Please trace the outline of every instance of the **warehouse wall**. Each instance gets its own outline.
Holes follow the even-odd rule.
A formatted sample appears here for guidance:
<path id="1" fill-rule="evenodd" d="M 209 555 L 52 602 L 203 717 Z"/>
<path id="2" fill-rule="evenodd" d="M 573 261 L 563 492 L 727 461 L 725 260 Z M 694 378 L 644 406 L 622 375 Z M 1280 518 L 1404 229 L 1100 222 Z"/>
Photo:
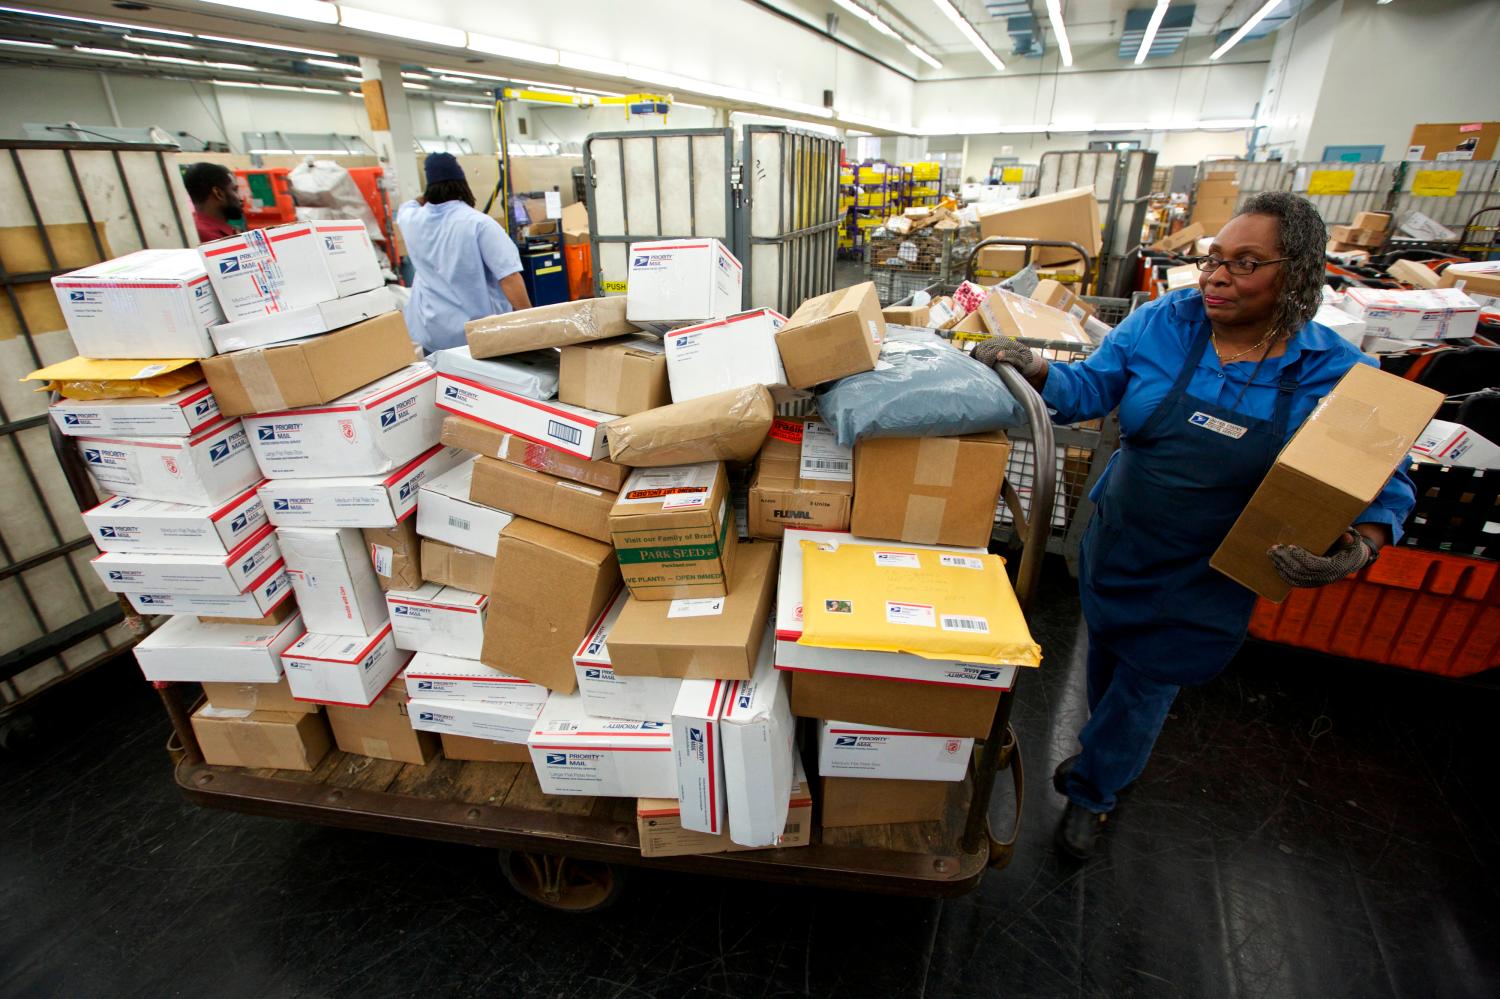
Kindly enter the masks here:
<path id="1" fill-rule="evenodd" d="M 1257 144 L 1290 160 L 1302 158 L 1327 75 L 1334 38 L 1344 5 L 1343 0 L 1313 0 L 1278 31 L 1261 99 L 1258 120 L 1265 128 Z"/>
<path id="2" fill-rule="evenodd" d="M 1091 134 L 1054 132 L 1049 137 L 1045 134 L 1025 135 L 1005 134 L 968 136 L 963 169 L 963 177 L 981 180 L 988 175 L 992 160 L 996 157 L 1015 156 L 1024 164 L 1037 163 L 1044 152 L 1086 150 Z M 1142 132 L 1110 137 L 1140 139 L 1144 147 L 1158 152 L 1157 166 L 1195 164 L 1206 158 L 1243 155 L 1247 145 L 1247 131 L 1187 131 L 1183 132 Z M 937 141 L 946 149 L 948 137 L 942 137 Z"/>

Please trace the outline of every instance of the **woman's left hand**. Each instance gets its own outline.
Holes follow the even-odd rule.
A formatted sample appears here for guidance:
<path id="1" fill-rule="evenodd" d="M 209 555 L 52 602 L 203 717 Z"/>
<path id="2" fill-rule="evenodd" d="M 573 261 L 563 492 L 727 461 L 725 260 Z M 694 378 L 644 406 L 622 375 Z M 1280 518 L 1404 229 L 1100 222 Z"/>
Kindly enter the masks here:
<path id="1" fill-rule="evenodd" d="M 1351 528 L 1343 534 L 1326 555 L 1317 555 L 1297 545 L 1277 545 L 1268 550 L 1268 554 L 1279 576 L 1290 585 L 1296 587 L 1320 587 L 1347 577 L 1374 562 L 1379 553 L 1375 544 L 1359 532 Z"/>

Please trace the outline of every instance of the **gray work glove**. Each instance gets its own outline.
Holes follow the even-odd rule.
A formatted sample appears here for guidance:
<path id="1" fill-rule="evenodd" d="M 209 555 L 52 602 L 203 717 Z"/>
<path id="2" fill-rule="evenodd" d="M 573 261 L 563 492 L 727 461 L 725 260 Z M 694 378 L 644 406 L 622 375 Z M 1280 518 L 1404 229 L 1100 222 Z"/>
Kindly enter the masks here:
<path id="1" fill-rule="evenodd" d="M 1269 549 L 1268 554 L 1279 576 L 1291 586 L 1308 588 L 1324 586 L 1342 579 L 1373 563 L 1378 556 L 1378 548 L 1362 534 L 1351 529 L 1343 534 L 1326 555 L 1319 556 L 1297 545 L 1276 545 Z"/>
<path id="2" fill-rule="evenodd" d="M 1025 378 L 1030 379 L 1040 374 L 1045 370 L 1046 362 L 1039 354 L 1011 337 L 996 336 L 980 342 L 973 348 L 971 356 L 984 365 L 993 368 L 1001 364 L 1007 364 L 1014 368 Z"/>

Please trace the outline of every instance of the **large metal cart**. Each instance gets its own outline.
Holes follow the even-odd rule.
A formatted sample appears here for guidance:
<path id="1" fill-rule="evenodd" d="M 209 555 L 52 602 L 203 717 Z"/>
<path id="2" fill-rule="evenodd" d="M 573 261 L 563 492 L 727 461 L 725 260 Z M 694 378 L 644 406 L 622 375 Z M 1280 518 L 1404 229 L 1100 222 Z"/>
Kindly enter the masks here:
<path id="1" fill-rule="evenodd" d="M 201 806 L 498 849 L 505 877 L 525 896 L 556 909 L 585 912 L 606 905 L 620 891 L 624 867 L 634 866 L 856 890 L 939 897 L 964 893 L 977 885 L 987 869 L 1007 864 L 1021 818 L 1024 773 L 1010 717 L 1015 690 L 1002 691 L 988 737 L 978 742 L 968 778 L 953 785 L 943 821 L 813 831 L 811 845 L 794 848 L 658 858 L 641 857 L 633 799 L 544 796 L 530 767 L 513 763 L 463 762 L 440 758 L 425 767 L 332 751 L 313 772 L 237 768 L 205 764 L 189 720 L 201 693 L 197 684 L 160 683 L 156 685 L 174 729 L 169 745 L 177 783 L 189 800 Z M 1014 565 L 1015 589 L 1023 611 L 1034 602 L 1046 546 L 1046 522 L 1021 520 L 1022 553 Z M 1032 438 L 1044 452 L 1052 448 L 1052 430 L 1043 401 L 1017 374 L 1001 374 L 1024 407 Z M 1006 769 L 1011 775 L 1015 798 L 1009 836 L 999 840 L 991 830 L 990 809 L 995 778 Z M 1052 468 L 1043 466 L 1030 486 L 1039 509 L 1051 509 Z M 78 466 L 77 451 L 62 444 L 56 451 L 65 468 Z M 1017 490 L 1007 481 L 1003 494 L 1020 517 Z"/>

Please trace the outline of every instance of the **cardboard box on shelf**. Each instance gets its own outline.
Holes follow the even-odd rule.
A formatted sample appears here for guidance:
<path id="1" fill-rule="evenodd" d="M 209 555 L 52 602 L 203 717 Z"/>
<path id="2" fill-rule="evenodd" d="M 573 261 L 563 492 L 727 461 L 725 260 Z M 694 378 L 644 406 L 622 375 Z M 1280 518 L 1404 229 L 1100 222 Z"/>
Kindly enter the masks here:
<path id="1" fill-rule="evenodd" d="M 228 618 L 240 621 L 267 617 L 284 603 L 295 604 L 290 579 L 284 570 L 284 562 L 278 562 L 270 567 L 243 592 L 231 595 L 181 594 L 160 592 L 127 594 L 127 598 L 135 610 L 144 615 L 191 615 L 203 617 Z"/>
<path id="2" fill-rule="evenodd" d="M 489 598 L 483 594 L 428 583 L 415 590 L 389 592 L 386 597 L 397 648 L 477 660 L 482 646 L 484 621 Z"/>
<path id="3" fill-rule="evenodd" d="M 605 427 L 610 458 L 617 463 L 638 467 L 656 467 L 708 461 L 747 461 L 758 451 L 774 418 L 775 402 L 766 387 L 754 384 L 614 420 Z"/>
<path id="4" fill-rule="evenodd" d="M 198 383 L 166 396 L 82 400 L 63 398 L 47 407 L 49 414 L 61 433 L 67 436 L 103 435 L 142 436 L 184 436 L 210 425 L 221 418 L 217 403 L 206 383 Z"/>
<path id="5" fill-rule="evenodd" d="M 436 376 L 425 363 L 418 362 L 335 400 L 327 406 L 302 408 L 243 417 L 254 455 L 264 474 L 271 478 L 319 478 L 372 475 L 390 472 L 438 444 L 442 415 L 434 406 Z"/>
<path id="6" fill-rule="evenodd" d="M 663 333 L 674 326 L 728 316 L 741 307 L 742 283 L 742 265 L 718 239 L 677 239 L 663 241 L 630 243 L 626 301 L 627 316 L 632 323 Z"/>
<path id="7" fill-rule="evenodd" d="M 494 457 L 528 468 L 616 493 L 632 469 L 606 459 L 594 460 L 579 457 L 549 446 L 538 444 L 500 429 L 465 417 L 449 415 L 445 418 L 441 438 L 442 444 L 456 446 L 489 457 Z"/>
<path id="8" fill-rule="evenodd" d="M 1339 225 L 1333 225 L 1328 228 L 1330 238 L 1336 242 L 1368 248 L 1378 247 L 1385 241 L 1386 233 L 1382 230 L 1366 230 L 1355 226 Z"/>
<path id="9" fill-rule="evenodd" d="M 92 358 L 207 358 L 216 352 L 206 330 L 224 318 L 201 259 L 192 249 L 157 249 L 140 251 L 53 277 L 51 282 L 78 354 Z"/>
<path id="10" fill-rule="evenodd" d="M 371 562 L 382 591 L 413 589 L 422 585 L 420 550 L 421 540 L 416 531 L 416 518 L 408 517 L 390 528 L 361 528 L 363 539 L 368 548 Z"/>
<path id="11" fill-rule="evenodd" d="M 736 681 L 723 709 L 721 731 L 726 791 L 731 839 L 742 846 L 759 847 L 774 845 L 787 820 L 786 806 L 794 777 L 794 720 L 785 679 L 774 667 L 774 637 L 768 634 L 763 637 L 752 679 Z"/>
<path id="12" fill-rule="evenodd" d="M 725 794 L 724 766 L 720 735 L 720 717 L 734 682 L 725 680 L 691 680 L 683 680 L 673 707 L 670 724 L 680 821 L 685 829 L 717 835 L 725 829 Z"/>
<path id="13" fill-rule="evenodd" d="M 681 822 L 679 804 L 675 799 L 659 798 L 640 798 L 637 803 L 637 830 L 642 856 L 649 857 L 696 855 L 773 848 L 792 848 L 810 843 L 813 798 L 811 788 L 800 761 L 794 755 L 793 783 L 789 796 L 787 818 L 781 833 L 773 844 L 766 847 L 747 847 L 738 845 L 724 832 L 714 835 L 684 829 Z"/>
<path id="14" fill-rule="evenodd" d="M 592 718 L 585 713 L 581 696 L 577 693 L 553 693 L 537 719 L 527 741 L 541 790 L 546 794 L 672 798 L 677 792 L 676 771 L 673 758 L 670 723 Z"/>
<path id="15" fill-rule="evenodd" d="M 215 707 L 230 710 L 263 710 L 293 713 L 318 713 L 320 706 L 296 700 L 291 692 L 285 676 L 274 682 L 204 681 L 202 685 L 206 701 Z"/>
<path id="16" fill-rule="evenodd" d="M 328 635 L 365 636 L 375 633 L 388 619 L 387 605 L 360 532 L 354 529 L 280 528 L 277 532 L 305 625 L 309 632 Z"/>
<path id="17" fill-rule="evenodd" d="M 1070 313 L 1002 289 L 995 289 L 980 304 L 974 314 L 978 316 L 985 330 L 991 334 L 1040 340 L 1085 343 L 1092 342 L 1081 326 L 1083 320 Z M 1065 295 L 1069 294 L 1057 284 L 1057 289 Z"/>
<path id="18" fill-rule="evenodd" d="M 1210 562 L 1214 568 L 1262 596 L 1279 603 L 1291 588 L 1275 571 L 1267 552 L 1275 544 L 1296 544 L 1314 552 L 1325 552 L 1376 496 L 1428 424 L 1443 399 L 1439 392 L 1360 363 L 1347 372 L 1287 443 Z"/>
<path id="19" fill-rule="evenodd" d="M 400 684 L 393 681 L 368 707 L 329 705 L 325 711 L 338 749 L 350 754 L 419 765 L 429 764 L 438 755 L 439 741 L 435 735 L 414 729 L 409 719 L 406 695 Z"/>
<path id="20" fill-rule="evenodd" d="M 326 755 L 331 745 L 331 735 L 327 722 L 321 713 L 301 714 L 283 712 L 217 708 L 205 703 L 192 715 L 191 724 L 204 761 L 210 765 L 306 771 L 313 771 Z"/>
<path id="21" fill-rule="evenodd" d="M 1028 297 L 1033 300 L 1049 306 L 1054 309 L 1067 314 L 1081 324 L 1089 317 L 1096 314 L 1095 308 L 1059 282 L 1052 279 L 1041 280 Z"/>
<path id="22" fill-rule="evenodd" d="M 615 339 L 568 346 L 561 349 L 558 399 L 565 403 L 601 412 L 628 415 L 665 405 L 673 400 L 669 387 L 666 350 L 661 340 L 651 336 L 635 335 Z"/>
<path id="23" fill-rule="evenodd" d="M 934 781 L 960 781 L 967 775 L 974 739 L 942 734 L 824 720 L 820 722 L 819 775 L 826 777 L 850 777 Z"/>
<path id="24" fill-rule="evenodd" d="M 882 317 L 887 324 L 900 325 L 916 327 L 926 327 L 929 322 L 929 306 L 888 306 L 882 309 Z"/>
<path id="25" fill-rule="evenodd" d="M 980 547 L 988 544 L 1010 444 L 1003 432 L 936 438 L 872 438 L 860 441 L 855 447 L 855 483 L 850 527 L 857 536 L 923 543 Z"/>
<path id="26" fill-rule="evenodd" d="M 128 497 L 215 507 L 238 495 L 262 478 L 239 419 L 223 419 L 191 436 L 167 437 L 134 436 L 122 437 L 81 436 L 73 438 L 89 472 L 102 491 Z"/>
<path id="27" fill-rule="evenodd" d="M 683 598 L 724 596 L 732 571 L 737 532 L 731 530 L 727 474 L 721 461 L 636 470 L 626 482 L 609 516 L 614 550 L 618 552 L 620 572 L 635 599 L 667 601 Z"/>
<path id="28" fill-rule="evenodd" d="M 420 352 L 410 338 L 401 313 L 395 311 L 316 337 L 277 346 L 240 351 L 203 360 L 203 372 L 224 414 L 233 416 L 323 404 L 419 360 Z"/>
<path id="29" fill-rule="evenodd" d="M 530 755 L 524 743 L 511 743 L 440 732 L 442 756 L 452 760 L 465 761 L 530 764 Z"/>
<path id="30" fill-rule="evenodd" d="M 1408 259 L 1399 259 L 1388 266 L 1387 271 L 1393 278 L 1420 289 L 1431 289 L 1439 287 L 1442 277 L 1436 271 L 1417 261 Z"/>
<path id="31" fill-rule="evenodd" d="M 196 506 L 173 502 L 114 496 L 83 513 L 83 521 L 100 551 L 206 555 L 226 554 L 237 548 L 267 523 L 266 513 L 254 485 L 218 507 Z"/>
<path id="32" fill-rule="evenodd" d="M 1462 424 L 1439 420 L 1431 420 L 1411 448 L 1414 452 L 1441 463 L 1483 469 L 1500 469 L 1500 447 Z"/>
<path id="33" fill-rule="evenodd" d="M 1347 290 L 1342 309 L 1365 322 L 1368 335 L 1394 339 L 1413 340 L 1461 339 L 1473 336 L 1477 325 L 1479 304 L 1454 287 L 1441 287 L 1430 290 L 1389 290 L 1354 287 Z"/>
<path id="34" fill-rule="evenodd" d="M 845 777 L 824 777 L 821 781 L 822 813 L 822 828 L 833 828 L 894 824 L 940 820 L 944 818 L 950 794 L 956 785 L 945 781 L 899 780 L 875 780 Z"/>
<path id="35" fill-rule="evenodd" d="M 110 593 L 142 593 L 167 592 L 188 595 L 208 595 L 231 596 L 243 592 L 264 572 L 281 561 L 282 557 L 274 529 L 267 523 L 232 551 L 223 555 L 182 555 L 116 551 L 100 553 L 90 563 Z"/>
<path id="36" fill-rule="evenodd" d="M 369 705 L 404 667 L 411 654 L 396 648 L 389 622 L 371 636 L 345 636 L 308 633 L 282 653 L 282 663 L 294 696 L 301 700 L 327 704 Z"/>
<path id="37" fill-rule="evenodd" d="M 518 517 L 503 531 L 489 594 L 492 600 L 486 623 L 482 661 L 566 694 L 576 688 L 572 655 L 621 581 L 615 551 L 608 545 Z"/>
<path id="38" fill-rule="evenodd" d="M 610 512 L 617 494 L 532 470 L 509 462 L 481 456 L 475 459 L 470 497 L 475 502 L 607 543 L 610 539 Z"/>
<path id="39" fill-rule="evenodd" d="M 787 527 L 841 531 L 849 528 L 854 489 L 852 450 L 838 445 L 827 425 L 820 420 L 794 417 L 776 418 L 759 454 L 748 492 L 748 530 L 751 537 L 779 539 Z"/>
<path id="40" fill-rule="evenodd" d="M 606 339 L 637 331 L 637 327 L 626 318 L 626 304 L 623 298 L 591 298 L 540 306 L 470 321 L 464 325 L 472 357 L 481 358 L 498 357 L 549 347 L 558 347 L 595 340 Z"/>
<path id="41" fill-rule="evenodd" d="M 219 353 L 225 353 L 290 342 L 332 331 L 397 310 L 400 306 L 389 288 L 382 286 L 350 296 L 293 309 L 220 324 L 209 328 L 209 333 Z"/>
<path id="42" fill-rule="evenodd" d="M 513 518 L 514 514 L 493 504 L 470 500 L 475 460 L 470 459 L 422 485 L 417 509 L 416 529 L 419 534 L 430 539 L 478 553 L 493 556 L 502 530 Z"/>
<path id="43" fill-rule="evenodd" d="M 612 656 L 608 644 L 609 637 L 628 599 L 628 591 L 622 588 L 612 599 L 574 654 L 573 660 L 578 687 L 588 714 L 599 717 L 670 722 L 674 704 L 682 682 L 678 677 L 635 676 L 618 674 L 613 670 Z"/>
<path id="44" fill-rule="evenodd" d="M 1203 226 L 1199 223 L 1192 223 L 1176 232 L 1164 236 L 1159 239 L 1148 248 L 1152 251 L 1163 253 L 1192 253 L 1197 241 L 1206 234 Z"/>
<path id="45" fill-rule="evenodd" d="M 1081 187 L 1005 205 L 987 203 L 979 205 L 979 225 L 981 238 L 1018 237 L 1077 243 L 1092 257 L 1097 257 L 1102 246 L 1099 207 L 1093 187 Z M 1065 248 L 1042 247 L 1035 250 L 1033 260 L 1039 264 L 1063 263 L 1077 258 L 1076 252 Z"/>
<path id="46" fill-rule="evenodd" d="M 787 384 L 797 389 L 807 389 L 827 381 L 874 369 L 885 334 L 885 321 L 874 282 L 863 283 L 805 300 L 774 336 L 786 375 Z"/>
<path id="47" fill-rule="evenodd" d="M 1352 223 L 1354 228 L 1383 233 L 1388 230 L 1393 216 L 1388 212 L 1368 211 L 1362 211 L 1357 213 Z"/>
<path id="48" fill-rule="evenodd" d="M 555 401 L 538 401 L 478 383 L 459 383 L 450 375 L 440 375 L 438 380 L 437 405 L 441 410 L 471 419 L 532 442 L 560 450 L 582 459 L 593 460 L 605 457 L 608 452 L 603 426 L 615 418 L 614 414 L 604 413 Z"/>
<path id="49" fill-rule="evenodd" d="M 374 250 L 363 223 L 353 220 L 308 221 L 253 230 L 203 244 L 197 249 L 228 322 L 309 306 L 380 287 L 383 281 Z"/>
<path id="50" fill-rule="evenodd" d="M 495 570 L 495 557 L 470 551 L 425 538 L 421 542 L 421 561 L 424 581 L 477 593 L 488 593 Z"/>
<path id="51" fill-rule="evenodd" d="M 560 384 L 559 354 L 555 349 L 542 349 L 496 358 L 475 358 L 468 345 L 434 351 L 428 358 L 434 369 L 444 377 L 440 391 L 459 409 L 483 405 L 474 398 L 477 393 L 494 390 L 532 400 L 549 400 L 557 394 Z"/>
<path id="52" fill-rule="evenodd" d="M 274 479 L 265 481 L 258 489 L 271 523 L 279 527 L 324 527 L 389 528 L 415 513 L 420 486 L 425 482 L 460 463 L 468 457 L 463 450 L 436 445 L 389 475 L 335 477 L 320 479 Z"/>
<path id="53" fill-rule="evenodd" d="M 279 625 L 253 626 L 202 623 L 189 615 L 177 615 L 158 627 L 135 646 L 135 657 L 146 680 L 163 682 L 215 682 L 257 684 L 276 684 L 282 677 L 281 653 L 303 634 L 301 620 L 294 617 Z M 222 707 L 241 707 L 245 705 L 218 705 Z"/>
<path id="54" fill-rule="evenodd" d="M 1451 264 L 1445 269 L 1437 285 L 1441 289 L 1453 288 L 1461 291 L 1482 308 L 1500 308 L 1500 261 L 1483 261 L 1474 263 Z"/>
<path id="55" fill-rule="evenodd" d="M 777 347 L 775 332 L 787 324 L 787 319 L 772 309 L 758 309 L 703 323 L 672 330 L 665 338 L 665 353 L 670 385 L 670 401 L 680 402 L 748 385 L 761 384 L 774 391 L 786 388 L 786 376 Z"/>
<path id="56" fill-rule="evenodd" d="M 426 701 L 474 701 L 542 705 L 550 694 L 545 687 L 474 660 L 428 652 L 418 652 L 410 661 L 402 675 L 408 696 Z"/>
<path id="57" fill-rule="evenodd" d="M 669 676 L 705 679 L 751 679 L 772 605 L 776 574 L 776 544 L 763 542 L 739 544 L 729 576 L 727 595 L 670 600 L 628 598 L 610 632 L 610 660 L 616 674 L 623 676 Z"/>
<path id="58" fill-rule="evenodd" d="M 542 704 L 531 701 L 511 701 L 496 699 L 481 701 L 443 700 L 427 700 L 415 698 L 408 703 L 408 713 L 412 727 L 422 731 L 509 743 L 524 746 L 542 708 Z"/>

